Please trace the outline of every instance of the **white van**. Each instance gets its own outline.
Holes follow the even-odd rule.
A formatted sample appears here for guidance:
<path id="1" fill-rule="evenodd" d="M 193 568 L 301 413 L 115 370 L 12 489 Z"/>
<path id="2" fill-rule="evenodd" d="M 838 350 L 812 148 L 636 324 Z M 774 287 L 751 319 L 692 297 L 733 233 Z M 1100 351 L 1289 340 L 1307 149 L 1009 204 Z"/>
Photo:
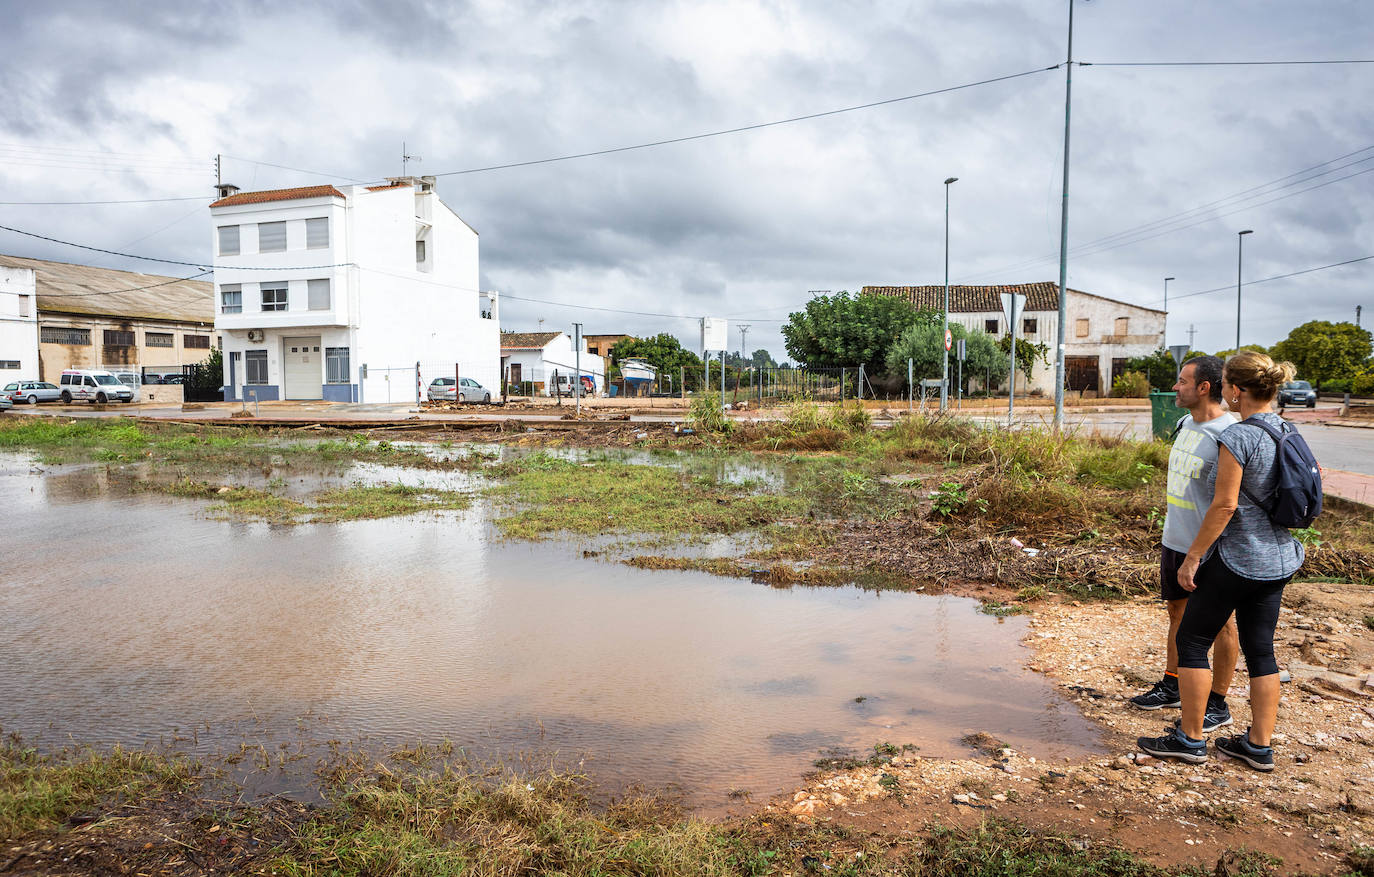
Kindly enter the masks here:
<path id="1" fill-rule="evenodd" d="M 101 370 L 70 369 L 62 372 L 59 383 L 61 401 L 68 404 L 77 400 L 82 400 L 97 403 L 104 403 L 117 400 L 128 403 L 133 401 L 134 395 L 132 389 L 120 381 L 118 377 L 110 372 Z"/>

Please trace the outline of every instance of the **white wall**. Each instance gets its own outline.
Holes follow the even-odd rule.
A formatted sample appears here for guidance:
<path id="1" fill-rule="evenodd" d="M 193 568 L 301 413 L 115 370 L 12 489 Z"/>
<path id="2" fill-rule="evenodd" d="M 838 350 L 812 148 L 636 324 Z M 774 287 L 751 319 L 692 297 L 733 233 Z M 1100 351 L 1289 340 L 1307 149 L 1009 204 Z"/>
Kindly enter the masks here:
<path id="1" fill-rule="evenodd" d="M 0 266 L 0 384 L 23 379 L 39 380 L 36 273 L 33 269 Z M 7 368 L 3 363 L 17 361 L 19 368 Z"/>

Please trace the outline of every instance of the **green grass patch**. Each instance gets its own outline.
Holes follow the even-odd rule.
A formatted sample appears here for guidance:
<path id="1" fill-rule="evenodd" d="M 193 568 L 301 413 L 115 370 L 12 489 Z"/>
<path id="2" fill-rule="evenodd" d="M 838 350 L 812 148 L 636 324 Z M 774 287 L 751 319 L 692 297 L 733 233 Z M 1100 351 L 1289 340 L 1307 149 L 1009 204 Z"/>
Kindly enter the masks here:
<path id="1" fill-rule="evenodd" d="M 140 800 L 169 792 L 186 791 L 196 786 L 199 767 L 193 762 L 116 747 L 104 753 L 90 748 L 69 749 L 50 755 L 41 755 L 11 737 L 0 748 L 0 838 L 13 838 L 30 831 L 60 826 L 73 814 Z"/>
<path id="2" fill-rule="evenodd" d="M 753 491 L 724 483 L 709 475 L 693 475 L 674 467 L 630 464 L 606 460 L 577 463 L 537 453 L 497 469 L 504 482 L 489 489 L 490 494 L 519 505 L 496 520 L 504 535 L 524 539 L 541 539 L 557 533 L 597 534 L 610 533 L 733 533 L 759 528 L 797 514 L 804 506 L 793 497 Z"/>
<path id="3" fill-rule="evenodd" d="M 243 487 L 231 487 L 190 479 L 181 479 L 165 484 L 144 481 L 143 488 L 175 496 L 215 500 L 210 512 L 219 516 L 281 524 L 323 523 L 391 517 L 433 510 L 467 508 L 471 497 L 462 493 L 401 484 L 371 485 L 355 485 L 322 491 L 303 502 L 262 490 Z"/>

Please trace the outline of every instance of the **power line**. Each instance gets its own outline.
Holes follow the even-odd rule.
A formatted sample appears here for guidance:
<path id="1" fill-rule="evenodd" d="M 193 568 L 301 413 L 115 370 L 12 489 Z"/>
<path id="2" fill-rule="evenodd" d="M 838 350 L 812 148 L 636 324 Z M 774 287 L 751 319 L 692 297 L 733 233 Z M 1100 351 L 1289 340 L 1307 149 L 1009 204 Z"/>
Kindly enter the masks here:
<path id="1" fill-rule="evenodd" d="M 213 273 L 210 269 L 184 278 L 172 278 L 166 281 L 145 286 L 122 289 L 80 293 L 42 293 L 43 298 L 82 298 L 95 296 L 112 295 L 151 289 L 188 281 Z"/>
<path id="2" fill-rule="evenodd" d="M 701 320 L 699 316 L 645 312 L 586 305 L 582 305 L 525 297 L 503 293 L 499 295 L 502 301 L 507 299 L 519 301 L 537 303 L 575 309 L 598 311 L 640 316 L 697 321 Z M 755 322 L 786 322 L 782 320 L 772 320 L 762 319 Z"/>
<path id="3" fill-rule="evenodd" d="M 1058 69 L 1061 65 L 1057 64 L 1046 68 L 1040 68 L 910 95 L 772 121 L 631 145 L 548 158 L 480 167 L 434 174 L 438 178 L 560 162 L 687 142 L 788 124 L 867 109 L 976 87 L 1011 80 Z"/>
<path id="4" fill-rule="evenodd" d="M 85 250 L 137 260 L 201 268 L 208 266 L 214 267 L 212 262 L 194 262 L 143 256 L 106 249 L 67 241 L 3 225 L 0 225 L 0 229 L 22 235 L 50 242 Z M 352 262 L 321 265 L 267 267 L 251 266 L 235 266 L 221 265 L 220 268 L 239 271 L 256 270 L 270 271 L 315 270 L 354 266 Z"/>
<path id="5" fill-rule="evenodd" d="M 345 180 L 360 184 L 366 184 L 377 180 L 363 180 L 347 176 L 271 163 L 225 154 L 224 158 L 247 163 L 313 175 Z"/>
<path id="6" fill-rule="evenodd" d="M 1366 256 L 1278 275 L 1256 280 L 1246 281 L 1241 286 L 1251 286 L 1278 280 L 1357 263 L 1374 259 L 1374 254 Z M 1236 285 L 1233 283 L 1223 286 L 1172 296 L 1175 300 L 1224 291 L 1231 291 L 1236 289 Z"/>
<path id="7" fill-rule="evenodd" d="M 108 205 L 139 204 L 179 202 L 202 200 L 209 201 L 215 196 L 186 196 L 182 197 L 144 199 L 81 201 L 0 201 L 0 206 L 85 206 Z"/>

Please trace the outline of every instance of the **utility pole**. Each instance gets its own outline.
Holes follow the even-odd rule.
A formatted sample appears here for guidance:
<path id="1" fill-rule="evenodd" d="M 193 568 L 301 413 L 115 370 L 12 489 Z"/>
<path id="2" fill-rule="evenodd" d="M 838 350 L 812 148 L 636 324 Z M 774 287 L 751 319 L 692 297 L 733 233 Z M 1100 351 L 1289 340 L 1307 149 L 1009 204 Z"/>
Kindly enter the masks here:
<path id="1" fill-rule="evenodd" d="M 1069 16 L 1066 71 L 1065 124 L 1064 135 L 1061 218 L 1061 244 L 1059 270 L 1059 285 L 1055 364 L 1055 406 L 1053 425 L 1056 434 L 1062 430 L 1064 417 L 1064 397 L 1066 337 L 1067 325 L 1066 298 L 1068 221 L 1069 201 L 1070 139 L 1071 87 L 1073 22 L 1073 0 L 1069 0 Z"/>
<path id="2" fill-rule="evenodd" d="M 582 394 L 580 358 L 582 323 L 573 322 L 574 332 L 575 372 L 575 383 L 573 389 L 575 401 L 575 414 L 580 416 L 580 399 Z"/>
<path id="3" fill-rule="evenodd" d="M 1361 323 L 1361 319 L 1362 305 L 1356 305 L 1356 315 L 1355 324 L 1358 329 Z"/>
<path id="4" fill-rule="evenodd" d="M 215 158 L 216 186 L 218 187 L 222 185 L 222 154 L 217 154 Z"/>
<path id="5" fill-rule="evenodd" d="M 1168 286 L 1169 282 L 1176 279 L 1175 277 L 1166 277 L 1164 280 L 1164 302 L 1163 309 L 1165 313 L 1164 322 L 1164 338 L 1165 344 L 1167 347 L 1167 326 L 1168 304 Z"/>
<path id="6" fill-rule="evenodd" d="M 1197 331 L 1192 323 L 1191 323 L 1188 331 L 1189 339 L 1189 348 L 1194 350 L 1194 337 Z"/>
<path id="7" fill-rule="evenodd" d="M 750 324 L 740 324 L 739 329 L 741 337 L 741 349 L 740 347 L 741 364 L 742 366 L 744 360 L 747 347 L 746 340 L 747 334 L 750 328 Z"/>

